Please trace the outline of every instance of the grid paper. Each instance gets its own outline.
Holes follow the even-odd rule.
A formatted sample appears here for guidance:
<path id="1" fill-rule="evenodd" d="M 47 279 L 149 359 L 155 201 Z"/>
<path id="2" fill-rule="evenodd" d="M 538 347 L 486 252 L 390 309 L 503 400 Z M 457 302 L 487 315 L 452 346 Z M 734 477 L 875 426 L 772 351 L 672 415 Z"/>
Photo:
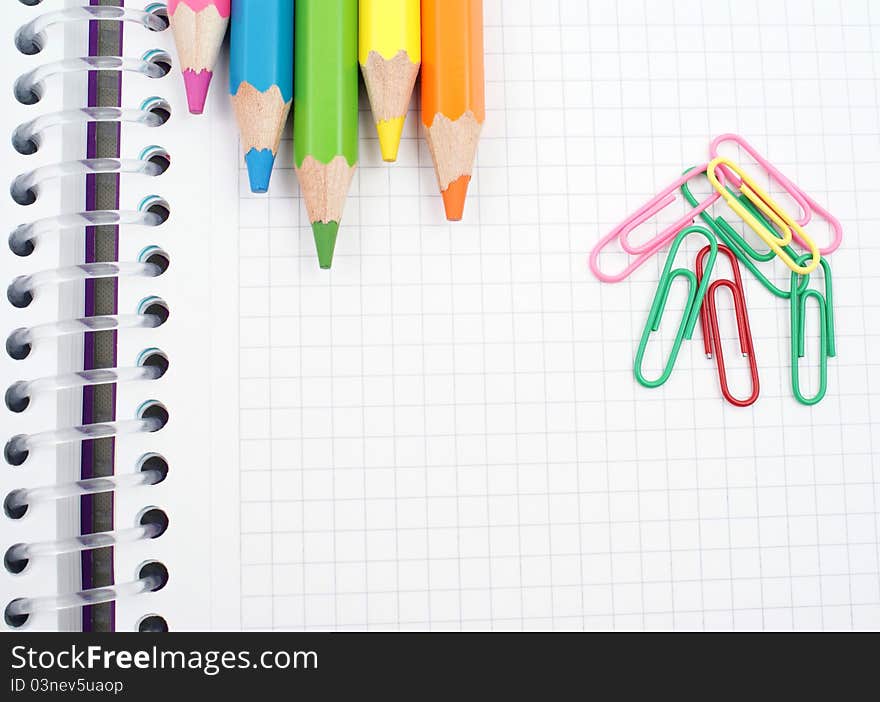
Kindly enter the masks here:
<path id="1" fill-rule="evenodd" d="M 365 101 L 361 105 L 361 162 L 348 200 L 332 272 L 320 272 L 285 139 L 269 196 L 252 196 L 240 171 L 240 480 L 242 629 L 859 629 L 880 627 L 878 475 L 880 276 L 870 263 L 877 244 L 880 149 L 880 11 L 866 0 L 713 3 L 576 0 L 485 0 L 487 120 L 463 224 L 446 224 L 414 99 L 397 165 L 383 165 Z M 704 359 L 700 331 L 684 346 L 671 380 L 660 390 L 643 390 L 632 378 L 632 359 L 666 254 L 661 253 L 623 284 L 601 285 L 587 271 L 587 254 L 598 238 L 688 166 L 707 160 L 709 138 L 728 131 L 740 133 L 843 221 L 845 244 L 833 257 L 839 357 L 829 360 L 829 393 L 817 408 L 802 408 L 790 396 L 788 305 L 772 297 L 743 269 L 762 388 L 757 405 L 739 410 L 721 401 L 714 362 Z M 729 301 L 719 298 L 725 347 L 737 390 L 746 391 Z M 669 320 L 652 341 L 646 368 L 659 368 L 682 302 L 680 289 L 671 295 Z M 815 331 L 802 372 L 815 384 Z M 698 242 L 687 242 L 679 264 L 691 267 Z M 766 265 L 785 286 L 786 269 Z"/>

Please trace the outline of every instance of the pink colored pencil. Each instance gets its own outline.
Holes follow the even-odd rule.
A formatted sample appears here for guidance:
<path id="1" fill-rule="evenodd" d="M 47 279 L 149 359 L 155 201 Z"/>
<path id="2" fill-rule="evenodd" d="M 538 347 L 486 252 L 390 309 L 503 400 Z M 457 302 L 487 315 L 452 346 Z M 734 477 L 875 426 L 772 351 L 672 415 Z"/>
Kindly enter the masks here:
<path id="1" fill-rule="evenodd" d="M 190 113 L 195 114 L 202 114 L 213 74 L 213 70 L 229 24 L 231 0 L 169 0 L 168 5 L 170 24 L 174 34 L 185 85 Z"/>

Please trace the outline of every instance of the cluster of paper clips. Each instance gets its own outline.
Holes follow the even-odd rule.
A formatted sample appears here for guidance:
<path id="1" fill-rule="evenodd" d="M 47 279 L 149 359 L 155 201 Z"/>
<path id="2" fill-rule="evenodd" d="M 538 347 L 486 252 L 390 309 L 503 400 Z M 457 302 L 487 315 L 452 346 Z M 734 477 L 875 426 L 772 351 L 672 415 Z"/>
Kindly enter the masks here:
<path id="1" fill-rule="evenodd" d="M 740 268 L 740 262 L 773 296 L 788 301 L 790 310 L 792 395 L 803 405 L 813 405 L 821 401 L 826 394 L 828 358 L 836 356 L 831 270 L 826 257 L 841 245 L 842 224 L 738 135 L 724 134 L 711 141 L 709 162 L 689 170 L 628 217 L 598 242 L 590 257 L 590 269 L 602 282 L 621 282 L 671 242 L 670 248 L 635 357 L 634 372 L 637 381 L 646 388 L 657 388 L 669 380 L 684 340 L 691 340 L 699 318 L 707 357 L 716 361 L 721 392 L 725 400 L 738 407 L 750 406 L 759 398 L 760 382 Z M 715 293 L 723 287 L 732 297 L 741 353 L 748 358 L 752 391 L 746 398 L 736 397 L 730 389 L 723 355 Z M 659 330 L 672 283 L 680 277 L 687 281 L 688 289 L 684 310 L 669 356 L 658 378 L 645 378 L 642 367 L 651 334 Z M 799 363 L 804 358 L 807 303 L 811 298 L 819 310 L 819 382 L 809 396 L 802 391 Z M 773 188 L 785 192 L 799 208 L 797 216 L 790 215 L 741 167 L 718 152 L 723 144 L 733 144 L 753 159 Z M 632 233 L 675 202 L 678 190 L 690 208 L 682 217 L 643 243 L 634 244 Z M 769 248 L 765 251 L 756 250 L 723 216 L 714 216 L 709 209 L 722 200 Z M 672 267 L 683 241 L 691 235 L 702 236 L 708 243 L 698 253 L 693 269 Z M 600 257 L 609 245 L 615 242 L 629 258 L 621 271 L 609 273 L 600 269 Z M 770 280 L 759 265 L 779 258 L 791 271 L 788 288 L 781 287 Z M 814 221 L 824 222 L 831 232 L 831 241 L 821 249 L 804 229 Z M 730 261 L 732 278 L 709 281 L 719 252 Z M 693 194 L 692 180 L 705 175 L 713 188 L 702 200 Z M 824 294 L 810 286 L 811 276 L 821 267 L 824 281 Z"/>

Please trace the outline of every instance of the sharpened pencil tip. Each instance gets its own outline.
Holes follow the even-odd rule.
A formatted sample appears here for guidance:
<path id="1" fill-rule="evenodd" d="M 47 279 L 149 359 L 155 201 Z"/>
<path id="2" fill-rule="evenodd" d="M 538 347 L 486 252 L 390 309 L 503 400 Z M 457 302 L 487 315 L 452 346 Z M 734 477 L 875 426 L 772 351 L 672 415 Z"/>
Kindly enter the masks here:
<path id="1" fill-rule="evenodd" d="M 190 114 L 199 115 L 203 113 L 209 89 L 213 75 L 212 71 L 204 70 L 196 72 L 191 69 L 184 69 L 183 76 Z"/>
<path id="2" fill-rule="evenodd" d="M 316 246 L 319 263 L 321 269 L 331 269 L 333 258 L 337 237 L 339 225 L 338 221 L 322 222 L 318 221 L 312 223 L 313 234 Z"/>
<path id="3" fill-rule="evenodd" d="M 275 154 L 269 149 L 258 150 L 253 148 L 248 151 L 245 157 L 249 178 L 251 191 L 254 193 L 267 193 L 275 161 Z"/>
<path id="4" fill-rule="evenodd" d="M 460 177 L 451 183 L 446 190 L 442 191 L 442 195 L 447 219 L 450 221 L 460 221 L 463 216 L 463 212 L 469 184 L 471 178 L 468 174 Z"/>
<path id="5" fill-rule="evenodd" d="M 397 160 L 400 143 L 405 120 L 405 117 L 401 116 L 393 119 L 380 121 L 376 124 L 380 145 L 383 160 L 387 162 L 393 162 Z"/>

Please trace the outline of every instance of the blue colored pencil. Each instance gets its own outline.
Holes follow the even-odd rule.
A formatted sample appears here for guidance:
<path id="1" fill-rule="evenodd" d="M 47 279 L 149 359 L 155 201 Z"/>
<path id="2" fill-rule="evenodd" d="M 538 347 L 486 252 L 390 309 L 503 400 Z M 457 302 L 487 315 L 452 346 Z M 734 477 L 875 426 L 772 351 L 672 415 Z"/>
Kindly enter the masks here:
<path id="1" fill-rule="evenodd" d="M 230 76 L 230 91 L 240 131 L 252 192 L 262 193 L 267 192 L 280 141 L 292 102 L 293 92 L 294 0 L 232 0 Z"/>

